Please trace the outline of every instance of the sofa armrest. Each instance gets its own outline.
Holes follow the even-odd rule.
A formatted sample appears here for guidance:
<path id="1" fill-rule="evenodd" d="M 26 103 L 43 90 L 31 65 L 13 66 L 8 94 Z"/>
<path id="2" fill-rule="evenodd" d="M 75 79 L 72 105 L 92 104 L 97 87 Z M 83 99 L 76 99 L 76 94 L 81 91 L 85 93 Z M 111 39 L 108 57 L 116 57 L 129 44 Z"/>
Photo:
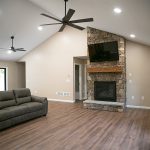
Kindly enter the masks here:
<path id="1" fill-rule="evenodd" d="M 31 100 L 35 102 L 45 103 L 43 102 L 47 101 L 47 98 L 46 97 L 42 97 L 36 96 L 31 95 Z"/>
<path id="2" fill-rule="evenodd" d="M 39 102 L 42 103 L 43 107 L 43 114 L 45 117 L 48 112 L 48 101 L 46 97 L 42 97 L 36 96 L 31 95 L 31 101 L 35 102 Z"/>

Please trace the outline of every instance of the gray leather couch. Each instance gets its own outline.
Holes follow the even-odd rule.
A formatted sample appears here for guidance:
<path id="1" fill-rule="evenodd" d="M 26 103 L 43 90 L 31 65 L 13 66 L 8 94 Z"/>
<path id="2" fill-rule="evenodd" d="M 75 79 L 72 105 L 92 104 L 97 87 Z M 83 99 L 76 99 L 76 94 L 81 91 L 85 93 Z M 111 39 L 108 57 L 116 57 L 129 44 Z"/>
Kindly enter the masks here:
<path id="1" fill-rule="evenodd" d="M 24 89 L 20 89 L 8 91 L 0 91 L 0 130 L 10 127 L 15 125 L 26 121 L 31 119 L 46 115 L 48 110 L 48 103 L 47 98 L 43 97 L 32 96 L 30 90 L 31 89 L 25 88 Z"/>

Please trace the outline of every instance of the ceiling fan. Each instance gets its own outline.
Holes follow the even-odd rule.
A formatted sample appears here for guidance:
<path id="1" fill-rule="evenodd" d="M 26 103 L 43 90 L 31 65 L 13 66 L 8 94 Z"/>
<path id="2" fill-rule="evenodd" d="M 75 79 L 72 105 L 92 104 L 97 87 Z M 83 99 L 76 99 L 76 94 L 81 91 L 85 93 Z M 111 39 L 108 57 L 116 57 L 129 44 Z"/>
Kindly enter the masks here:
<path id="1" fill-rule="evenodd" d="M 14 44 L 13 40 L 14 42 L 14 36 L 9 37 L 11 38 L 12 44 L 10 48 L 0 48 L 2 50 L 10 50 L 14 52 L 21 51 L 27 51 L 23 49 L 25 48 L 15 48 L 13 42 Z"/>
<path id="2" fill-rule="evenodd" d="M 87 22 L 91 22 L 95 19 L 91 18 L 87 18 L 83 19 L 73 20 L 70 21 L 71 18 L 75 12 L 75 10 L 71 9 L 70 8 L 66 14 L 66 4 L 68 0 L 64 0 L 65 2 L 65 15 L 62 20 L 56 18 L 46 14 L 42 13 L 41 15 L 52 19 L 56 21 L 58 21 L 58 23 L 45 24 L 41 24 L 40 26 L 55 25 L 62 24 L 61 28 L 60 28 L 59 32 L 62 32 L 64 29 L 66 25 L 70 26 L 77 29 L 81 30 L 85 29 L 83 27 L 73 24 L 74 23 L 80 23 Z"/>

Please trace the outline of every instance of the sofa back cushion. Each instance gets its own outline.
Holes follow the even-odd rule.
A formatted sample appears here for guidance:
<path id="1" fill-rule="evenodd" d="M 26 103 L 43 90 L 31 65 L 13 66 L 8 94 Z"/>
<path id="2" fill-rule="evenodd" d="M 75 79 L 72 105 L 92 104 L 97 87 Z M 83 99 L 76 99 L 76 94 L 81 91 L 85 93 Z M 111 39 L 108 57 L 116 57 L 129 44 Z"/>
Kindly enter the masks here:
<path id="1" fill-rule="evenodd" d="M 14 90 L 14 94 L 16 98 L 17 104 L 21 104 L 29 102 L 31 102 L 31 94 L 30 89 L 26 88 L 20 88 L 22 89 L 18 89 Z"/>
<path id="2" fill-rule="evenodd" d="M 13 91 L 12 90 L 10 91 L 0 91 L 0 109 L 1 109 L 12 106 L 17 105 L 16 100 L 15 102 L 15 97 Z"/>

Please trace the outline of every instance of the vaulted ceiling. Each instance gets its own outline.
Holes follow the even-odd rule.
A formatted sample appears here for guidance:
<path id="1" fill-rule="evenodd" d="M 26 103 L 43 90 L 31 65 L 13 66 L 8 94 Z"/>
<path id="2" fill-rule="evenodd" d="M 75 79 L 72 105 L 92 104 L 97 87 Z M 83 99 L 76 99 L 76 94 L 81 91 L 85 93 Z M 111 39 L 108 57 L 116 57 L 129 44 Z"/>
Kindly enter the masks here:
<path id="1" fill-rule="evenodd" d="M 7 54 L 6 51 L 0 51 L 0 60 L 17 60 L 23 56 L 23 55 L 31 50 L 47 39 L 58 31 L 60 27 L 60 25 L 44 27 L 42 31 L 37 30 L 38 26 L 43 23 L 51 23 L 55 21 L 39 15 L 42 13 L 46 13 L 52 15 L 61 19 L 64 15 L 64 0 L 0 0 L 0 48 L 9 48 L 11 44 L 10 38 L 11 34 L 15 36 L 15 44 L 14 42 L 16 48 L 22 47 L 28 50 L 27 52 L 18 52 L 10 54 Z M 149 18 L 150 14 L 150 10 L 149 8 L 150 4 L 150 0 L 69 0 L 67 7 L 77 10 L 71 19 L 76 19 L 90 17 L 94 17 L 94 22 L 81 24 L 80 25 L 84 27 L 90 26 L 98 29 L 107 31 L 118 34 L 125 37 L 125 38 L 130 39 L 130 34 L 132 33 L 136 35 L 136 38 L 131 40 L 145 44 L 150 46 L 150 20 Z M 112 10 L 116 7 L 122 8 L 122 14 L 115 14 Z"/>

